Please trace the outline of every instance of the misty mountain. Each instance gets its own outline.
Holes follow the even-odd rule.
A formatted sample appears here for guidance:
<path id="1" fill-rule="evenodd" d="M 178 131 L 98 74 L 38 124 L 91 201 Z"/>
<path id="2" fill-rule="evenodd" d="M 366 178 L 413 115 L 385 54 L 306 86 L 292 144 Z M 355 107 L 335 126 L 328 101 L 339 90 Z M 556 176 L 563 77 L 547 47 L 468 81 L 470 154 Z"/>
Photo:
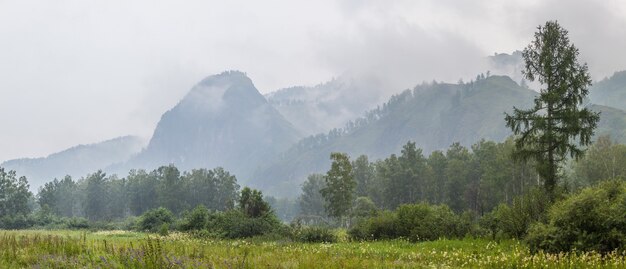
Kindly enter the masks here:
<path id="1" fill-rule="evenodd" d="M 613 107 L 623 110 L 626 110 L 626 71 L 621 71 L 615 73 L 610 77 L 594 83 L 590 90 L 589 98 L 592 103 Z"/>
<path id="2" fill-rule="evenodd" d="M 508 76 L 518 83 L 523 79 L 522 71 L 524 68 L 524 64 L 521 51 L 517 50 L 510 54 L 506 53 L 496 53 L 493 55 L 487 57 L 488 61 L 488 65 L 490 69 L 492 74 L 503 75 Z"/>
<path id="3" fill-rule="evenodd" d="M 354 158 L 362 154 L 368 155 L 371 160 L 387 157 L 391 154 L 400 152 L 402 146 L 409 140 L 413 141 L 427 154 L 435 150 L 444 150 L 454 142 L 458 142 L 467 147 L 482 139 L 501 141 L 511 134 L 504 121 L 504 112 L 511 112 L 513 107 L 528 108 L 532 106 L 536 92 L 520 86 L 510 78 L 505 76 L 491 76 L 472 83 L 462 84 L 424 84 L 394 96 L 383 106 L 369 112 L 366 116 L 348 124 L 346 128 L 333 130 L 327 134 L 323 134 L 307 137 L 291 148 L 279 159 L 272 164 L 257 171 L 255 178 L 259 187 L 271 193 L 282 193 L 286 190 L 297 189 L 308 174 L 326 171 L 330 165 L 329 156 L 331 152 L 345 152 Z M 590 109 L 603 113 L 596 134 L 600 135 L 609 134 L 620 142 L 625 144 L 626 120 L 626 112 L 605 106 L 592 105 Z"/>
<path id="4" fill-rule="evenodd" d="M 299 133 L 257 90 L 250 79 L 243 72 L 231 71 L 208 77 L 197 84 L 190 91 L 175 107 L 163 114 L 147 147 L 139 154 L 124 164 L 111 167 L 110 170 L 123 174 L 130 169 L 139 168 L 152 169 L 161 165 L 174 164 L 181 170 L 197 168 L 212 168 L 220 166 L 234 174 L 244 183 L 259 163 L 275 157 L 301 138 Z"/>
<path id="5" fill-rule="evenodd" d="M 626 144 L 626 111 L 619 109 L 611 107 L 599 105 L 592 104 L 588 106 L 592 110 L 596 112 L 600 112 L 600 120 L 597 128 L 595 131 L 595 137 L 609 135 L 611 139 L 617 142 L 622 144 Z"/>
<path id="6" fill-rule="evenodd" d="M 273 106 L 304 135 L 311 135 L 342 127 L 349 121 L 359 117 L 363 114 L 388 98 L 386 91 L 376 81 L 368 80 L 358 80 L 344 76 L 312 87 L 301 86 L 282 89 L 265 95 L 269 103 Z"/>
<path id="7" fill-rule="evenodd" d="M 312 136 L 304 139 L 287 151 L 284 156 L 273 164 L 257 171 L 255 175 L 260 187 L 272 192 L 296 188 L 308 174 L 327 170 L 329 163 L 330 152 L 345 152 L 355 158 L 362 153 L 373 159 L 381 158 L 400 151 L 401 147 L 410 140 L 415 142 L 426 154 L 432 151 L 445 149 L 455 141 L 468 146 L 482 139 L 500 141 L 511 134 L 504 122 L 504 111 L 511 111 L 513 106 L 525 108 L 530 106 L 536 93 L 529 89 L 521 87 L 507 76 L 492 76 L 471 83 L 463 84 L 451 84 L 443 83 L 423 84 L 393 97 L 382 106 L 367 113 L 365 117 L 350 123 L 345 128 L 334 130 L 327 134 Z M 272 182 L 281 178 L 283 182 Z"/>
<path id="8" fill-rule="evenodd" d="M 144 140 L 134 136 L 125 136 L 98 143 L 83 145 L 79 145 L 57 153 L 50 154 L 49 156 L 40 158 L 25 158 L 6 161 L 0 165 L 2 167 L 9 170 L 15 170 L 19 176 L 26 176 L 32 188 L 34 189 L 55 178 L 61 178 L 66 175 L 70 175 L 75 178 L 81 177 L 115 163 L 126 161 L 133 155 L 139 152 L 145 144 Z"/>

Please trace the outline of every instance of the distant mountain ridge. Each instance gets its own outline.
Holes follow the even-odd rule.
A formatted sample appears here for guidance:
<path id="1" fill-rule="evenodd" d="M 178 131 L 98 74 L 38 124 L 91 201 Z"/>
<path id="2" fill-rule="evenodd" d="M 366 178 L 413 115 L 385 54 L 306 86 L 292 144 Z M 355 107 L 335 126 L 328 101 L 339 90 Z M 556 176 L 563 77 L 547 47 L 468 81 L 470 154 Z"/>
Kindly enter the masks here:
<path id="1" fill-rule="evenodd" d="M 622 71 L 616 72 L 610 77 L 604 79 L 598 82 L 594 83 L 590 90 L 589 97 L 592 103 L 617 108 L 622 110 L 626 110 L 626 70 Z"/>
<path id="2" fill-rule="evenodd" d="M 259 188 L 275 196 L 295 196 L 307 174 L 326 171 L 330 165 L 329 154 L 336 151 L 349 153 L 353 158 L 365 153 L 373 160 L 397 153 L 408 140 L 413 141 L 427 154 L 435 150 L 443 150 L 456 141 L 467 147 L 481 139 L 501 141 L 512 133 L 504 124 L 504 112 L 512 111 L 512 107 L 529 108 L 537 92 L 518 84 L 507 76 L 479 76 L 475 82 L 457 84 L 441 83 L 425 83 L 393 96 L 380 105 L 371 104 L 380 96 L 359 96 L 376 87 L 360 88 L 362 84 L 344 79 L 338 79 L 312 87 L 296 87 L 284 89 L 265 95 L 260 94 L 246 74 L 238 71 L 230 71 L 205 78 L 192 88 L 178 104 L 163 114 L 148 144 L 133 136 L 123 137 L 95 144 L 77 146 L 44 158 L 20 159 L 3 162 L 1 166 L 27 176 L 32 185 L 36 187 L 49 180 L 70 174 L 74 177 L 81 177 L 100 169 L 123 177 L 132 169 L 153 169 L 163 165 L 174 164 L 182 171 L 197 168 L 212 168 L 220 166 L 236 175 L 241 183 Z M 590 109 L 603 113 L 595 135 L 609 135 L 620 143 L 626 143 L 626 111 L 609 106 L 590 104 Z M 597 91 L 617 100 L 626 81 L 621 80 L 622 73 L 617 73 L 613 77 L 594 86 L 590 92 L 595 93 L 598 87 L 611 90 Z M 501 55 L 498 61 L 506 63 L 511 56 Z M 324 131 L 310 136 L 316 129 Z M 592 102 L 599 98 L 592 94 Z M 358 114 L 362 117 L 348 117 Z"/>
<path id="3" fill-rule="evenodd" d="M 94 144 L 80 145 L 50 155 L 46 157 L 36 158 L 26 158 L 10 160 L 2 163 L 0 166 L 10 170 L 15 170 L 21 176 L 25 176 L 28 178 L 31 188 L 35 188 L 55 178 L 61 178 L 66 175 L 70 175 L 75 178 L 81 177 L 94 172 L 99 169 L 102 169 L 114 163 L 125 161 L 142 149 L 145 144 L 144 140 L 135 136 L 124 136 Z"/>
<path id="4" fill-rule="evenodd" d="M 298 131 L 260 94 L 251 81 L 243 72 L 229 71 L 220 74 L 207 77 L 192 88 L 188 94 L 172 109 L 163 114 L 147 147 L 136 156 L 124 164 L 111 167 L 110 170 L 124 173 L 133 168 L 152 169 L 162 165 L 173 164 L 183 170 L 198 168 L 212 168 L 220 166 L 235 174 L 243 182 L 249 179 L 251 172 L 259 164 L 276 156 L 302 137 Z"/>
<path id="5" fill-rule="evenodd" d="M 340 77 L 312 87 L 298 86 L 278 90 L 265 95 L 269 103 L 273 106 L 304 135 L 313 135 L 344 126 L 349 121 L 361 116 L 366 112 L 384 101 L 387 97 L 387 89 L 382 89 L 380 84 L 374 81 L 358 81 L 354 78 Z"/>
<path id="6" fill-rule="evenodd" d="M 335 131 L 325 135 L 309 137 L 292 148 L 273 164 L 257 171 L 255 177 L 260 188 L 267 189 L 272 193 L 280 192 L 284 189 L 296 188 L 308 174 L 327 170 L 328 160 L 330 152 L 345 152 L 354 157 L 364 154 L 373 159 L 381 158 L 398 152 L 407 141 L 414 141 L 426 154 L 434 150 L 444 149 L 456 141 L 468 146 L 482 139 L 501 141 L 510 134 L 504 123 L 504 112 L 512 110 L 513 106 L 526 107 L 531 105 L 536 92 L 518 85 L 507 76 L 492 76 L 472 83 L 462 84 L 451 84 L 441 83 L 421 85 L 393 97 L 384 105 L 368 114 L 368 119 L 364 119 L 354 127 Z M 273 182 L 279 178 L 283 182 Z"/>
<path id="7" fill-rule="evenodd" d="M 512 111 L 514 106 L 522 109 L 531 107 L 537 92 L 519 85 L 507 76 L 490 76 L 472 83 L 458 84 L 435 83 L 421 85 L 393 97 L 381 107 L 368 113 L 365 117 L 350 124 L 345 128 L 333 130 L 327 134 L 322 134 L 305 138 L 291 148 L 272 164 L 256 171 L 254 178 L 258 180 L 257 187 L 267 190 L 270 194 L 282 193 L 286 190 L 297 188 L 308 174 L 326 171 L 330 165 L 329 156 L 331 152 L 345 152 L 354 158 L 365 153 L 372 161 L 399 152 L 405 143 L 412 141 L 427 154 L 435 150 L 444 150 L 453 143 L 458 142 L 468 147 L 482 139 L 500 141 L 511 135 L 510 129 L 505 126 L 504 113 Z M 602 113 L 596 136 L 609 134 L 619 142 L 626 143 L 626 111 L 592 104 L 591 109 Z"/>

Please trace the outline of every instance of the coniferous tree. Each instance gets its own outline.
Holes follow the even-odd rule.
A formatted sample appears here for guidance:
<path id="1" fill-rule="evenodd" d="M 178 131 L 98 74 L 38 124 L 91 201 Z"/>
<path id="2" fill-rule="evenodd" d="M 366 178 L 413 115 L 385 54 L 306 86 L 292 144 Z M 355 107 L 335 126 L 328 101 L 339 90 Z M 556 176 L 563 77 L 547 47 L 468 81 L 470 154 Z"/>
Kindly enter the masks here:
<path id="1" fill-rule="evenodd" d="M 549 197 L 553 199 L 554 191 L 558 178 L 559 168 L 568 155 L 575 158 L 581 157 L 584 152 L 580 145 L 585 146 L 589 144 L 600 116 L 586 108 L 581 108 L 584 99 L 587 95 L 591 81 L 587 65 L 578 63 L 578 49 L 570 42 L 566 31 L 555 21 L 549 21 L 543 26 L 539 26 L 535 35 L 535 39 L 522 53 L 525 64 L 524 77 L 530 81 L 538 81 L 543 87 L 537 97 L 533 108 L 526 110 L 515 108 L 512 115 L 507 114 L 505 118 L 507 126 L 517 135 L 515 156 L 525 160 L 530 159 L 536 160 L 536 168 L 544 183 L 545 190 L 549 193 Z"/>
<path id="2" fill-rule="evenodd" d="M 84 211 L 87 217 L 91 220 L 103 220 L 106 216 L 107 203 L 109 199 L 107 189 L 107 181 L 106 174 L 100 170 L 88 176 L 86 180 L 86 191 L 84 207 Z"/>

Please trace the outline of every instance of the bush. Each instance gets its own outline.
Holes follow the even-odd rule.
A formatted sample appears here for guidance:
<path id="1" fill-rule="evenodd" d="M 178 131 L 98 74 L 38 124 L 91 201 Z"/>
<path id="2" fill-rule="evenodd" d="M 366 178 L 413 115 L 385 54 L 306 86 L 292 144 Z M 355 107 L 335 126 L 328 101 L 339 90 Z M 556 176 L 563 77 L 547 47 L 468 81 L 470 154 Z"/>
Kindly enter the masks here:
<path id="1" fill-rule="evenodd" d="M 337 242 L 337 238 L 333 231 L 327 227 L 315 226 L 305 226 L 294 230 L 294 241 L 309 243 L 332 243 Z"/>
<path id="2" fill-rule="evenodd" d="M 549 205 L 549 200 L 544 190 L 536 188 L 521 196 L 514 198 L 511 205 L 501 204 L 496 207 L 493 211 L 483 216 L 480 221 L 481 227 L 491 232 L 492 237 L 495 239 L 496 235 L 508 238 L 523 238 L 527 233 L 532 223 L 543 222 L 546 220 L 546 212 Z"/>
<path id="3" fill-rule="evenodd" d="M 368 240 L 389 239 L 403 237 L 413 241 L 422 241 L 435 240 L 441 238 L 459 238 L 464 236 L 472 231 L 472 222 L 469 215 L 462 217 L 456 214 L 448 207 L 444 205 L 435 206 L 424 203 L 400 206 L 395 212 L 382 212 L 380 215 L 366 219 L 360 222 L 348 232 L 353 239 L 362 240 Z"/>
<path id="4" fill-rule="evenodd" d="M 204 205 L 199 205 L 190 212 L 185 214 L 183 214 L 183 218 L 180 225 L 180 229 L 184 231 L 198 231 L 204 229 L 208 223 L 209 215 L 208 209 Z"/>
<path id="5" fill-rule="evenodd" d="M 582 251 L 594 251 L 602 253 L 626 249 L 626 183 L 618 181 L 608 181 L 594 187 L 586 188 L 577 194 L 569 197 L 552 206 L 548 212 L 548 224 L 534 224 L 530 230 L 526 239 L 532 251 L 558 252 L 575 250 Z"/>
<path id="6" fill-rule="evenodd" d="M 142 215 L 138 224 L 140 230 L 143 231 L 157 232 L 161 228 L 163 224 L 168 224 L 168 228 L 174 221 L 174 217 L 172 213 L 167 208 L 159 207 L 161 208 L 154 209 L 147 211 Z"/>
<path id="7" fill-rule="evenodd" d="M 360 221 L 352 228 L 347 232 L 352 239 L 361 240 L 366 240 L 389 239 L 400 237 L 397 226 L 397 218 L 395 213 L 390 211 L 382 211 L 379 215 L 366 219 Z"/>
<path id="8" fill-rule="evenodd" d="M 35 219 L 30 215 L 16 215 L 12 216 L 4 216 L 0 217 L 0 228 L 3 229 L 24 229 L 33 227 L 36 223 Z"/>
<path id="9" fill-rule="evenodd" d="M 435 240 L 443 237 L 450 238 L 457 238 L 462 237 L 468 232 L 470 227 L 465 223 L 461 221 L 461 218 L 445 205 L 433 206 L 424 203 L 412 205 L 402 205 L 398 210 L 398 223 L 399 233 L 406 237 L 412 241 L 426 241 Z"/>
<path id="10" fill-rule="evenodd" d="M 88 220 L 84 218 L 76 217 L 71 217 L 73 218 L 68 218 L 64 219 L 65 221 L 65 225 L 67 229 L 86 229 L 90 228 L 90 226 Z"/>
<path id="11" fill-rule="evenodd" d="M 275 215 L 271 213 L 265 214 L 259 217 L 249 217 L 239 210 L 230 210 L 230 211 L 211 214 L 207 225 L 207 229 L 210 234 L 215 234 L 227 238 L 246 238 L 271 233 L 277 229 L 282 225 Z"/>

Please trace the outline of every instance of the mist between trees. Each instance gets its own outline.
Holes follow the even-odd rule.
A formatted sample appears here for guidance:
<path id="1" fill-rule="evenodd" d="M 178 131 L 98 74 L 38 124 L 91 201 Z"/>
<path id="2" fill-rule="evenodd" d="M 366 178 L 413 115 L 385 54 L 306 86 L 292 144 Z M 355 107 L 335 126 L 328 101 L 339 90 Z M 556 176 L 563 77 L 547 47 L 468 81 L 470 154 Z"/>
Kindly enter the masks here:
<path id="1" fill-rule="evenodd" d="M 209 212 L 241 212 L 256 217 L 266 214 L 277 215 L 285 222 L 292 221 L 312 225 L 356 225 L 360 220 L 381 214 L 382 210 L 394 210 L 405 204 L 425 203 L 443 205 L 453 214 L 464 214 L 474 222 L 503 205 L 514 205 L 517 198 L 538 192 L 542 182 L 535 171 L 533 162 L 516 161 L 511 156 L 515 145 L 512 137 L 501 143 L 482 140 L 467 148 L 455 143 L 445 151 L 435 151 L 425 157 L 413 142 L 408 142 L 398 155 L 394 154 L 384 159 L 370 162 L 366 156 L 360 156 L 351 162 L 346 154 L 335 154 L 343 159 L 342 172 L 346 175 L 347 185 L 336 184 L 334 191 L 346 198 L 334 204 L 328 186 L 329 174 L 312 174 L 302 185 L 302 192 L 297 201 L 263 196 L 261 192 L 254 190 L 241 191 L 235 176 L 221 168 L 210 169 L 196 169 L 182 173 L 173 165 L 163 166 L 150 172 L 143 170 L 133 170 L 125 177 L 109 176 L 99 171 L 78 180 L 67 177 L 46 183 L 35 196 L 29 192 L 26 177 L 18 178 L 14 171 L 0 170 L 0 202 L 1 224 L 3 228 L 49 227 L 63 225 L 82 227 L 120 228 L 137 229 L 141 219 L 134 218 L 161 207 L 171 213 L 174 219 L 189 216 L 191 210 L 201 205 Z M 626 146 L 613 143 L 609 137 L 601 137 L 590 147 L 586 156 L 561 168 L 557 193 L 562 196 L 606 179 L 615 178 L 626 178 Z M 255 209 L 250 208 L 250 201 L 257 199 Z M 176 228 L 172 220 L 172 228 Z"/>

